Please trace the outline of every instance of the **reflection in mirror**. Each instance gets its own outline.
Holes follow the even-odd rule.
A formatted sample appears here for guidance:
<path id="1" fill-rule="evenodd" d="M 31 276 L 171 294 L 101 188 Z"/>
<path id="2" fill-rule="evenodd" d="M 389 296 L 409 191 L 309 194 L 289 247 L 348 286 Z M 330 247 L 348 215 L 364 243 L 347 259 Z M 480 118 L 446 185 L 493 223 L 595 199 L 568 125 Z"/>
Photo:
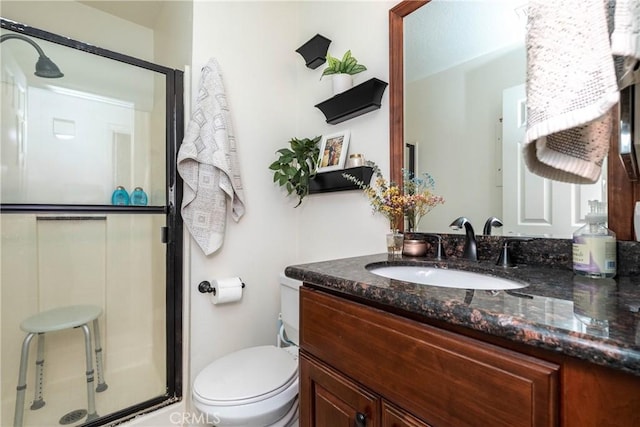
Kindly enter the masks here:
<path id="1" fill-rule="evenodd" d="M 139 185 L 150 195 L 150 205 L 161 206 L 165 204 L 165 178 L 164 163 L 152 162 L 152 156 L 164 156 L 164 145 L 157 150 L 152 142 L 165 139 L 165 78 L 163 74 L 42 40 L 20 36 L 38 45 L 61 69 L 64 76 L 56 79 L 37 77 L 33 71 L 37 55 L 32 46 L 16 38 L 5 38 L 0 45 L 2 61 L 2 115 L 1 188 L 3 203 L 30 204 L 59 204 L 110 205 L 112 191 L 120 184 L 130 192 Z M 8 29 L 3 29 L 1 37 L 17 35 Z"/>
<path id="2" fill-rule="evenodd" d="M 433 0 L 404 18 L 404 142 L 415 151 L 415 169 L 418 174 L 428 171 L 436 180 L 436 193 L 445 197 L 446 203 L 436 208 L 420 222 L 419 231 L 448 233 L 451 220 L 465 215 L 479 231 L 487 218 L 494 216 L 503 219 L 504 227 L 495 230 L 496 234 L 515 235 L 530 235 L 567 238 L 583 224 L 590 199 L 606 201 L 606 169 L 598 183 L 590 185 L 572 185 L 543 179 L 528 172 L 521 157 L 520 144 L 524 137 L 526 119 L 525 94 L 526 53 L 524 46 L 526 18 L 526 3 L 509 0 L 473 1 Z"/>

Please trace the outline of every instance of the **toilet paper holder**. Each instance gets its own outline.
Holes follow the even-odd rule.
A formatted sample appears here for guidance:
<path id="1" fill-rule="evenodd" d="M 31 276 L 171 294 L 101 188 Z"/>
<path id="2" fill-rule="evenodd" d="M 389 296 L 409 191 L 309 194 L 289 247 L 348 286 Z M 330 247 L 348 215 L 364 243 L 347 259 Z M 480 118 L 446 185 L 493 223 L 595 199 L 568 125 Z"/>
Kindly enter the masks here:
<path id="1" fill-rule="evenodd" d="M 208 281 L 203 281 L 199 283 L 198 287 L 198 291 L 201 293 L 213 293 L 213 295 L 216 295 L 216 291 L 214 287 L 212 287 L 210 282 Z M 242 288 L 245 288 L 245 284 L 246 283 L 242 282 Z"/>

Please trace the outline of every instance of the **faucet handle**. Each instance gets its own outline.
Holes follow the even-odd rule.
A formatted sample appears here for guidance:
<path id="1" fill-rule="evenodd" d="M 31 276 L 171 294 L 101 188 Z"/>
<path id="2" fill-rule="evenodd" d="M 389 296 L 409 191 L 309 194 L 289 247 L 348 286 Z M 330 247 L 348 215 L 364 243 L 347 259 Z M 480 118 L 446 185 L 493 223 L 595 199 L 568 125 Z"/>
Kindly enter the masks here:
<path id="1" fill-rule="evenodd" d="M 509 243 L 516 241 L 529 241 L 534 239 L 526 237 L 509 237 L 504 240 L 502 249 L 498 260 L 495 264 L 504 267 L 515 267 L 516 265 L 512 258 L 511 254 L 509 250 Z"/>
<path id="2" fill-rule="evenodd" d="M 426 237 L 428 237 L 436 238 L 437 242 L 435 258 L 437 260 L 441 260 L 445 259 L 445 256 L 443 248 L 442 237 L 441 235 L 433 233 L 426 233 L 422 234 Z"/>

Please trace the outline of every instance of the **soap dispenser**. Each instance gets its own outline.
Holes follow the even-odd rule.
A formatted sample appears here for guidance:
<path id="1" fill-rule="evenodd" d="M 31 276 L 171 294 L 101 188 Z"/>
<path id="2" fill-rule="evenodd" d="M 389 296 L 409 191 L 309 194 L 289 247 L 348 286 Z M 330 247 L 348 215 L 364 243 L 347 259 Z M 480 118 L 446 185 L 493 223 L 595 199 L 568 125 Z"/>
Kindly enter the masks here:
<path id="1" fill-rule="evenodd" d="M 586 216 L 586 224 L 577 230 L 573 235 L 573 269 L 575 274 L 597 278 L 611 278 L 615 276 L 617 272 L 616 260 L 617 256 L 616 249 L 617 245 L 615 233 L 606 227 L 606 213 L 605 204 L 596 200 L 588 201 L 590 209 L 590 211 Z"/>

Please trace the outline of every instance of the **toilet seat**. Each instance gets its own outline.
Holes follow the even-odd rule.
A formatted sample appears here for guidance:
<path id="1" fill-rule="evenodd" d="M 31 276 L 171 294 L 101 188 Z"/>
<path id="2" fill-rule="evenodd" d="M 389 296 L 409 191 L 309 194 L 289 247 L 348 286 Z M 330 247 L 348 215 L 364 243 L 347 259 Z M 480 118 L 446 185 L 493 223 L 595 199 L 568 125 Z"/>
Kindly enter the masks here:
<path id="1" fill-rule="evenodd" d="M 270 345 L 244 349 L 230 354 L 214 361 L 198 374 L 193 384 L 192 391 L 195 406 L 202 412 L 218 418 L 220 425 L 237 426 L 280 426 L 279 421 L 288 418 L 297 405 L 298 385 L 298 352 Z"/>
<path id="2" fill-rule="evenodd" d="M 219 406 L 231 406 L 242 405 L 259 402 L 279 394 L 297 380 L 298 361 L 296 355 L 272 345 L 247 348 L 237 351 L 214 361 L 205 368 L 196 378 L 193 385 L 194 396 L 203 404 Z"/>

